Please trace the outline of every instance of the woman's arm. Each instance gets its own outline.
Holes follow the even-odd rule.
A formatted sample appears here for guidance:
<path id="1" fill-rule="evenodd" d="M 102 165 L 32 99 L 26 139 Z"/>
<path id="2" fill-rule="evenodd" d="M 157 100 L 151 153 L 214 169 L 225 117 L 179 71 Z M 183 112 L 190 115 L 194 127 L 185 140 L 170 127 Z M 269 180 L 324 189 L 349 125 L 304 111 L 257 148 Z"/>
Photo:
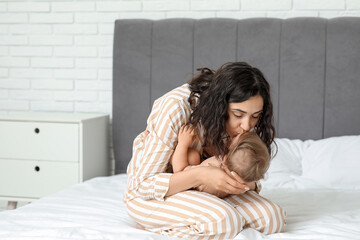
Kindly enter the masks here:
<path id="1" fill-rule="evenodd" d="M 198 167 L 194 168 L 191 168 L 185 171 L 181 171 L 173 174 L 170 179 L 169 188 L 165 196 L 170 196 L 177 193 L 188 190 L 189 189 L 194 188 L 200 185 L 201 183 L 201 178 L 200 180 L 198 173 L 197 175 L 198 169 L 197 171 Z"/>
<path id="2" fill-rule="evenodd" d="M 170 93 L 161 98 L 156 100 L 153 107 L 147 122 L 147 129 L 149 133 L 142 143 L 139 149 L 136 143 L 139 141 L 134 141 L 134 147 L 133 156 L 128 167 L 128 183 L 127 192 L 125 197 L 126 201 L 130 200 L 137 197 L 147 200 L 155 199 L 159 201 L 164 201 L 164 197 L 196 187 L 202 184 L 206 184 L 202 177 L 199 176 L 198 170 L 194 171 L 173 173 L 167 173 L 166 170 L 169 164 L 178 140 L 178 134 L 181 126 L 187 123 L 191 113 L 190 106 L 187 105 L 187 98 L 183 100 L 176 98 Z"/>
<path id="3" fill-rule="evenodd" d="M 192 188 L 196 188 L 197 190 L 220 196 L 218 197 L 229 194 L 240 194 L 247 191 L 248 186 L 239 182 L 234 178 L 220 168 L 211 166 L 198 166 L 198 167 L 189 169 L 189 170 L 176 173 L 173 174 L 170 179 L 169 188 L 165 196 L 169 196 Z"/>

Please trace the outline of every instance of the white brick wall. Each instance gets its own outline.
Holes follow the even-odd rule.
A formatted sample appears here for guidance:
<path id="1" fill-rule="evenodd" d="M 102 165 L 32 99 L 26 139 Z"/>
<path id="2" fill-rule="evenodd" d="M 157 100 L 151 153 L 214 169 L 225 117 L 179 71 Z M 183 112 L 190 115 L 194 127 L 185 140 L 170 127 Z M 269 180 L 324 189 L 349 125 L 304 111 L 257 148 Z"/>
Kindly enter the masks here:
<path id="1" fill-rule="evenodd" d="M 64 1 L 62 2 L 53 2 L 52 5 L 52 11 L 55 12 L 67 12 L 71 11 L 76 12 L 91 12 L 95 11 L 95 2 L 89 2 L 91 1 L 83 2 L 70 2 Z"/>
<path id="2" fill-rule="evenodd" d="M 346 4 L 347 8 L 348 9 L 353 10 L 351 9 L 360 10 L 360 1 L 358 0 L 347 0 Z"/>
<path id="3" fill-rule="evenodd" d="M 7 11 L 10 12 L 49 12 L 50 10 L 50 4 L 45 2 L 44 3 L 40 2 L 9 2 L 8 4 Z"/>
<path id="4" fill-rule="evenodd" d="M 315 0 L 317 1 L 311 0 L 292 0 L 294 1 L 293 4 L 294 9 L 305 10 L 311 9 L 330 10 L 345 10 L 345 0 Z"/>
<path id="5" fill-rule="evenodd" d="M 111 92 L 112 88 L 112 48 L 114 21 L 120 18 L 137 18 L 158 19 L 179 17 L 192 18 L 224 17 L 235 18 L 270 17 L 285 18 L 301 16 L 323 17 L 328 18 L 340 16 L 360 16 L 360 0 L 182 0 L 76 0 L 72 1 L 64 0 L 51 1 L 23 0 L 1 0 L 0 5 L 0 114 L 6 114 L 13 111 L 55 111 L 78 112 L 101 112 L 111 114 L 112 102 Z"/>
<path id="6" fill-rule="evenodd" d="M 105 1 L 95 0 L 77 0 L 71 1 L 63 0 L 51 1 L 23 0 L 11 1 L 2 0 L 0 4 L 0 70 L 1 104 L 7 108 L 0 108 L 1 113 L 19 110 L 18 94 L 8 92 L 14 88 L 21 88 L 30 92 L 39 88 L 53 92 L 50 97 L 54 102 L 67 100 L 72 103 L 72 107 L 63 107 L 71 111 L 75 111 L 77 101 L 82 101 L 82 106 L 77 108 L 87 112 L 85 107 L 92 104 L 111 113 L 109 108 L 103 105 L 111 106 L 111 98 L 107 96 L 111 90 L 111 81 L 113 26 L 114 20 L 120 18 L 144 18 L 155 19 L 179 17 L 194 18 L 221 17 L 241 18 L 262 17 L 272 17 L 285 18 L 301 16 L 323 17 L 352 16 L 360 16 L 360 0 L 221 0 L 110 0 Z M 31 106 L 41 106 L 39 97 L 35 94 L 21 94 L 22 100 L 27 101 L 28 111 L 34 110 Z M 46 104 L 46 109 L 58 111 L 57 104 Z M 85 91 L 85 97 L 76 98 L 75 94 L 84 95 L 81 91 Z M 88 94 L 89 89 L 97 94 Z M 93 111 L 95 107 L 89 107 L 88 111 Z M 33 100 L 37 100 L 37 104 L 31 104 Z M 70 93 L 65 95 L 64 89 Z M 14 102 L 14 109 L 10 106 Z M 49 102 L 47 97 L 44 102 Z"/>
<path id="7" fill-rule="evenodd" d="M 254 11 L 261 10 L 265 11 L 280 10 L 291 10 L 292 6 L 292 0 L 246 0 L 242 0 L 242 6 L 241 6 L 243 10 L 249 10 Z"/>

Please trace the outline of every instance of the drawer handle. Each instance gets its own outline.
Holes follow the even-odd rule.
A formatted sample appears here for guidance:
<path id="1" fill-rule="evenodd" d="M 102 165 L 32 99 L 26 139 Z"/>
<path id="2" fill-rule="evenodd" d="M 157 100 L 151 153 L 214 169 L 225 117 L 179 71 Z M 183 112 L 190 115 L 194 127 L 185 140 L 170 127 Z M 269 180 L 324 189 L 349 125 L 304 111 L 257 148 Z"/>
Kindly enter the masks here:
<path id="1" fill-rule="evenodd" d="M 35 168 L 34 168 L 36 172 L 39 172 L 40 171 L 40 167 L 39 166 L 35 166 Z"/>
<path id="2" fill-rule="evenodd" d="M 34 131 L 37 135 L 40 131 L 40 129 L 39 128 L 35 128 Z"/>

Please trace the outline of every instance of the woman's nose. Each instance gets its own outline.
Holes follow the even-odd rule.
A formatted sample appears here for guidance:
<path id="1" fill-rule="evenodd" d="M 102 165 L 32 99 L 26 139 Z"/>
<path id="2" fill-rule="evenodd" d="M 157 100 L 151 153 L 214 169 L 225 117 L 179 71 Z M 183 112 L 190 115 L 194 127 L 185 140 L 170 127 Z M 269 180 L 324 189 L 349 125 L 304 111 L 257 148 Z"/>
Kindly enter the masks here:
<path id="1" fill-rule="evenodd" d="M 245 131 L 243 132 L 248 132 L 251 128 L 250 119 L 246 118 L 244 119 L 243 120 L 241 124 L 241 128 Z"/>

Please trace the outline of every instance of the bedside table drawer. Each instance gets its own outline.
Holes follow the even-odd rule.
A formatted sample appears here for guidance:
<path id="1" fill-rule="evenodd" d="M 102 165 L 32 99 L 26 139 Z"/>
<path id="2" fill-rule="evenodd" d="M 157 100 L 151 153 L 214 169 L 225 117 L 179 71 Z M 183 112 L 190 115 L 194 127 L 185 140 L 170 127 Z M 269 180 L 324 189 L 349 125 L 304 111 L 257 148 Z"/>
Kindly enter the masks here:
<path id="1" fill-rule="evenodd" d="M 35 122 L 0 121 L 0 158 L 13 159 L 45 160 L 64 161 L 79 161 L 79 156 L 78 148 L 79 144 L 79 129 L 78 124 L 55 123 Z"/>
<path id="2" fill-rule="evenodd" d="M 64 188 L 70 186 L 79 182 L 79 168 L 78 163 L 66 162 L 57 163 L 57 162 L 34 161 L 20 160 L 0 160 L 0 184 L 1 194 L 4 196 L 29 197 L 38 198 L 47 195 Z"/>

